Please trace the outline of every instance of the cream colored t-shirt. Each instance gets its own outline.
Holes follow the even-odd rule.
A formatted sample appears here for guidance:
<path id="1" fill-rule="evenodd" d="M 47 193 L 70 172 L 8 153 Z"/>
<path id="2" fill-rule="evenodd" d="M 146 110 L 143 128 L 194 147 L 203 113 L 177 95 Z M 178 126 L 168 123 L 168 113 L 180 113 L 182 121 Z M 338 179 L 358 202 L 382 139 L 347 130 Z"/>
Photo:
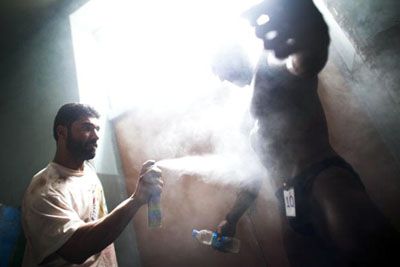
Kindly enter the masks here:
<path id="1" fill-rule="evenodd" d="M 22 224 L 27 240 L 23 264 L 24 267 L 38 266 L 44 259 L 58 250 L 72 235 L 81 225 L 101 218 L 107 214 L 107 210 L 102 186 L 94 169 L 89 163 L 85 163 L 83 171 L 72 170 L 55 163 L 51 161 L 46 168 L 42 170 L 34 176 L 25 194 L 22 205 Z M 110 267 L 117 266 L 117 263 L 113 243 L 100 253 L 92 256 L 80 266 L 89 266 Z M 54 260 L 43 266 L 79 266 L 67 262 L 57 255 Z"/>

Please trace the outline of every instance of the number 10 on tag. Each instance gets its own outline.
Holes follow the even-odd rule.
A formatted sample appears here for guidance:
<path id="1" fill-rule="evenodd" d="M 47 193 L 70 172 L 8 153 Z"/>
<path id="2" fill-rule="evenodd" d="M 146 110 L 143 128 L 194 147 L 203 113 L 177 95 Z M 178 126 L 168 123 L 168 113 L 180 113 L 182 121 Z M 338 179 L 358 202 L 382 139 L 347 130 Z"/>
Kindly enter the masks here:
<path id="1" fill-rule="evenodd" d="M 294 188 L 292 187 L 284 191 L 284 199 L 286 212 L 286 216 L 289 217 L 296 217 L 295 202 L 295 195 Z"/>

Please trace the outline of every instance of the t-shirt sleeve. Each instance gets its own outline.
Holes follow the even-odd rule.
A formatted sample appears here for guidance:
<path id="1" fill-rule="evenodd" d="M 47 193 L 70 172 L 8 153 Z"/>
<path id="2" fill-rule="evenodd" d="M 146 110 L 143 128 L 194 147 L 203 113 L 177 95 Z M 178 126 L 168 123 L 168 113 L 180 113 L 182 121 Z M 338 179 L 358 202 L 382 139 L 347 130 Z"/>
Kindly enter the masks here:
<path id="1" fill-rule="evenodd" d="M 45 195 L 37 196 L 28 203 L 25 203 L 25 209 L 24 219 L 25 231 L 31 247 L 35 261 L 39 264 L 47 257 L 59 249 L 84 222 L 80 218 L 78 214 L 68 202 L 64 196 L 56 194 L 47 194 Z"/>

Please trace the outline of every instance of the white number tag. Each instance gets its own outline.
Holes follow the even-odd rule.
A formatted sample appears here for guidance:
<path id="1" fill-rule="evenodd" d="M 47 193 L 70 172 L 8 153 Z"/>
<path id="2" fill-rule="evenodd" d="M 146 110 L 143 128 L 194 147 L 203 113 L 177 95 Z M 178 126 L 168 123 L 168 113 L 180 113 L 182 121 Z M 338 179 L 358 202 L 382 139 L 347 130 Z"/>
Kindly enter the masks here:
<path id="1" fill-rule="evenodd" d="M 286 216 L 289 217 L 296 217 L 295 201 L 295 197 L 294 188 L 292 187 L 287 190 L 284 190 L 284 199 L 286 212 Z"/>

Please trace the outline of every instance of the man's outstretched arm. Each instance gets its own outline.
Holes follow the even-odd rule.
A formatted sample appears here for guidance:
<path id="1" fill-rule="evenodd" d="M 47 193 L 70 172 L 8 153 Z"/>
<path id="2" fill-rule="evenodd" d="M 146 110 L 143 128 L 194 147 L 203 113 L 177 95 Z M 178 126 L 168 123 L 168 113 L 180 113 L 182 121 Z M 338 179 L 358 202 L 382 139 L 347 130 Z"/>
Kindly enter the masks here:
<path id="1" fill-rule="evenodd" d="M 222 222 L 218 226 L 217 231 L 220 235 L 227 236 L 234 236 L 236 231 L 236 226 L 239 220 L 254 201 L 257 197 L 262 183 L 262 178 L 258 178 L 251 181 L 249 185 L 244 186 L 240 188 L 233 206 Z"/>
<path id="2" fill-rule="evenodd" d="M 104 217 L 96 221 L 85 224 L 77 229 L 69 239 L 56 253 L 66 260 L 72 263 L 79 264 L 83 263 L 86 259 L 95 254 L 100 252 L 112 243 L 121 233 L 126 226 L 134 216 L 141 206 L 148 202 L 149 197 L 153 194 L 157 194 L 161 193 L 163 183 L 160 178 L 152 179 L 147 174 L 152 172 L 152 176 L 161 177 L 161 171 L 151 168 L 155 161 L 148 161 L 143 166 L 137 185 L 135 192 L 132 196 L 118 205 L 114 210 Z"/>

